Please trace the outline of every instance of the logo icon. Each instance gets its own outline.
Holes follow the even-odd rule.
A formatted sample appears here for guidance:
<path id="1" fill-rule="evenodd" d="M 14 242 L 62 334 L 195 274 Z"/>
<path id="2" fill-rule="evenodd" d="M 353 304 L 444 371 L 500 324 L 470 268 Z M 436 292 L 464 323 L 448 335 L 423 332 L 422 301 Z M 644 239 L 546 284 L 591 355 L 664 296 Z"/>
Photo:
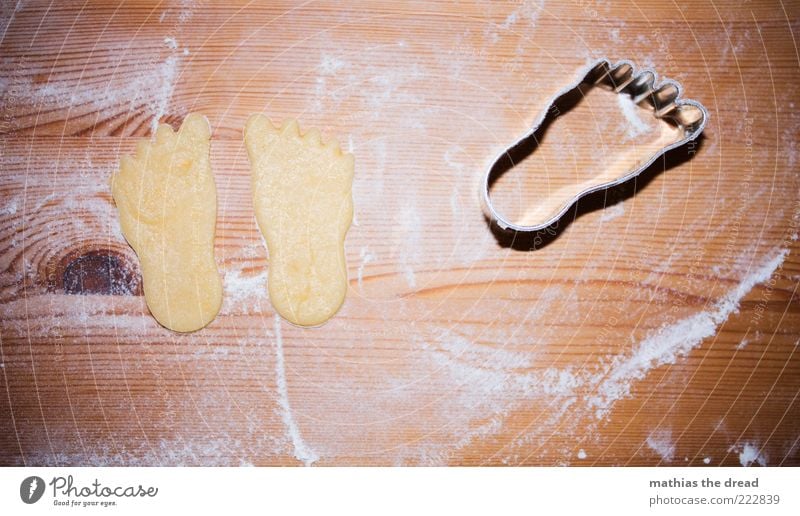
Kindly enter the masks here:
<path id="1" fill-rule="evenodd" d="M 41 498 L 44 493 L 45 488 L 45 484 L 43 479 L 37 476 L 30 476 L 23 480 L 20 486 L 20 496 L 23 502 L 27 504 L 34 504 Z"/>

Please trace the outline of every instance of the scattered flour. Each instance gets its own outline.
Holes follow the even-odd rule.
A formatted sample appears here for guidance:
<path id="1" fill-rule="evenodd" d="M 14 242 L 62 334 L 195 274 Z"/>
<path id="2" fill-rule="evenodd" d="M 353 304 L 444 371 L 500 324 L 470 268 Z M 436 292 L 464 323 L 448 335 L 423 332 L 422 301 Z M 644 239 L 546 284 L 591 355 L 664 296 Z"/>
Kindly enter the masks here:
<path id="1" fill-rule="evenodd" d="M 224 302 L 230 311 L 241 313 L 252 313 L 258 309 L 260 301 L 265 300 L 267 296 L 267 271 L 263 271 L 256 275 L 244 275 L 241 269 L 235 269 L 225 272 L 224 283 L 225 291 Z"/>
<path id="2" fill-rule="evenodd" d="M 18 202 L 16 197 L 7 200 L 7 202 L 0 207 L 0 216 L 16 215 L 18 208 Z"/>
<path id="3" fill-rule="evenodd" d="M 280 414 L 282 418 L 294 448 L 294 456 L 308 467 L 320 458 L 305 442 L 302 438 L 299 428 L 294 419 L 289 400 L 287 382 L 286 380 L 280 316 L 275 313 L 274 320 L 274 335 L 276 351 L 276 380 L 278 392 L 278 402 L 281 410 Z"/>
<path id="4" fill-rule="evenodd" d="M 167 108 L 175 87 L 175 82 L 177 74 L 178 60 L 175 56 L 169 56 L 164 63 L 160 85 L 155 88 L 156 94 L 154 105 L 155 111 L 151 124 L 151 130 L 155 133 L 160 120 L 166 113 Z"/>
<path id="5" fill-rule="evenodd" d="M 605 209 L 600 217 L 600 222 L 608 222 L 613 220 L 625 214 L 624 202 L 619 202 Z"/>
<path id="6" fill-rule="evenodd" d="M 558 413 L 553 419 L 560 417 L 573 402 L 577 379 L 571 370 L 552 367 L 532 370 L 535 365 L 535 337 L 529 341 L 531 349 L 513 350 L 478 343 L 452 329 L 441 328 L 435 331 L 435 338 L 428 342 L 413 336 L 422 353 L 412 360 L 412 369 L 424 379 L 428 389 L 445 394 L 431 422 L 442 438 L 405 446 L 400 452 L 399 464 L 410 462 L 430 466 L 446 464 L 457 452 L 477 439 L 495 435 L 503 428 L 503 422 L 510 412 L 532 402 L 548 404 L 551 399 L 558 399 L 557 407 L 550 407 Z M 547 308 L 562 297 L 562 288 L 551 287 L 527 322 L 532 325 L 547 313 Z M 409 390 L 407 385 L 397 391 Z"/>
<path id="7" fill-rule="evenodd" d="M 600 362 L 607 361 L 608 365 L 597 369 L 575 370 L 571 367 L 535 369 L 534 355 L 484 346 L 450 330 L 442 330 L 434 345 L 418 341 L 428 356 L 415 367 L 421 371 L 434 367 L 425 377 L 431 382 L 437 378 L 434 388 L 453 393 L 447 399 L 447 408 L 439 414 L 452 434 L 449 444 L 416 443 L 416 447 L 399 451 L 400 456 L 414 457 L 425 466 L 447 464 L 457 451 L 474 440 L 494 435 L 503 428 L 503 422 L 514 409 L 545 404 L 547 416 L 537 417 L 537 427 L 551 428 L 556 424 L 562 434 L 575 430 L 592 431 L 602 424 L 616 402 L 630 396 L 632 385 L 657 367 L 672 364 L 698 346 L 704 339 L 714 335 L 717 329 L 729 316 L 737 311 L 740 301 L 756 284 L 766 281 L 782 263 L 788 251 L 782 249 L 741 280 L 739 284 L 706 311 L 665 326 L 640 342 L 631 353 L 623 355 L 608 355 Z M 550 431 L 543 433 L 531 428 L 506 446 L 507 455 L 501 460 L 507 463 L 518 463 L 520 457 L 514 454 L 514 449 L 547 445 Z M 647 445 L 666 461 L 673 461 L 676 452 L 670 430 L 661 430 L 649 435 Z M 527 323 L 534 326 L 537 318 L 534 314 Z"/>
<path id="8" fill-rule="evenodd" d="M 711 460 L 711 458 L 709 457 L 707 457 L 703 459 L 703 463 L 707 465 L 708 464 L 710 464 Z"/>
<path id="9" fill-rule="evenodd" d="M 461 179 L 465 174 L 465 164 L 461 162 L 454 157 L 454 154 L 463 153 L 464 149 L 459 145 L 456 145 L 447 149 L 444 154 L 443 157 L 445 164 L 456 173 L 456 177 Z M 451 215 L 458 216 L 461 212 L 460 189 L 459 182 L 454 182 L 450 198 L 450 205 Z"/>
<path id="10" fill-rule="evenodd" d="M 791 170 L 795 170 L 798 160 L 798 155 L 800 155 L 800 150 L 798 150 L 798 144 L 796 136 L 797 128 L 797 124 L 792 124 L 795 126 L 786 128 L 781 135 L 781 156 L 787 160 L 787 168 Z"/>
<path id="11" fill-rule="evenodd" d="M 640 343 L 632 354 L 615 358 L 607 373 L 596 387 L 594 396 L 589 398 L 589 406 L 594 408 L 598 419 L 605 417 L 614 403 L 618 400 L 629 396 L 633 382 L 644 378 L 652 369 L 669 364 L 674 364 L 680 356 L 685 356 L 705 339 L 714 335 L 718 327 L 731 315 L 738 312 L 739 304 L 743 297 L 758 284 L 768 280 L 774 271 L 780 267 L 788 253 L 787 248 L 777 252 L 772 258 L 745 277 L 734 289 L 713 305 L 710 310 L 701 312 L 663 327 Z"/>
<path id="12" fill-rule="evenodd" d="M 182 3 L 185 7 L 178 13 L 178 21 L 182 24 L 188 21 L 192 18 L 193 12 L 190 7 L 193 2 L 184 0 Z"/>
<path id="13" fill-rule="evenodd" d="M 408 286 L 412 288 L 416 288 L 416 278 L 414 270 L 414 266 L 421 259 L 422 253 L 420 244 L 421 240 L 422 221 L 415 202 L 411 200 L 403 206 L 399 217 L 402 231 L 399 235 L 401 239 L 400 260 L 400 264 Z"/>
<path id="14" fill-rule="evenodd" d="M 540 15 L 544 6 L 544 1 L 535 2 L 529 0 L 525 0 L 519 3 L 519 7 L 507 15 L 503 22 L 497 26 L 505 31 L 516 27 L 519 22 L 527 22 L 527 27 L 531 29 L 535 28 Z M 498 37 L 497 32 L 490 32 L 489 34 L 493 42 L 497 41 Z M 525 34 L 530 37 L 530 32 Z"/>
<path id="15" fill-rule="evenodd" d="M 500 33 L 511 31 L 524 34 L 528 39 L 532 36 L 538 20 L 544 6 L 544 1 L 523 0 L 517 3 L 518 7 L 509 13 L 502 22 L 496 25 L 490 23 L 484 30 L 484 38 L 488 39 L 491 43 L 497 43 L 500 39 Z M 523 26 L 519 26 L 522 21 L 528 22 Z"/>
<path id="16" fill-rule="evenodd" d="M 672 441 L 672 435 L 670 430 L 666 429 L 662 429 L 650 434 L 646 440 L 646 443 L 650 449 L 660 456 L 663 461 L 670 462 L 674 459 L 676 448 L 675 444 Z"/>
<path id="17" fill-rule="evenodd" d="M 16 14 L 22 7 L 24 3 L 23 0 L 13 1 L 5 2 L 0 5 L 0 29 L 3 33 L 0 33 L 0 42 L 1 44 L 4 40 L 8 29 L 13 21 Z"/>
<path id="18" fill-rule="evenodd" d="M 247 455 L 261 458 L 280 455 L 279 445 L 271 438 L 265 439 L 254 446 L 246 444 L 229 436 L 200 438 L 190 435 L 157 439 L 128 440 L 123 451 L 108 441 L 87 443 L 79 449 L 75 449 L 74 438 L 61 437 L 53 443 L 58 452 L 51 452 L 49 448 L 26 453 L 24 464 L 30 466 L 43 466 L 58 467 L 80 465 L 95 467 L 143 467 L 155 465 L 173 467 L 201 466 L 230 467 L 243 466 L 250 463 L 243 457 Z"/>
<path id="19" fill-rule="evenodd" d="M 738 453 L 740 464 L 745 467 L 748 467 L 754 464 L 757 464 L 761 466 L 767 466 L 767 457 L 762 453 L 757 445 L 747 442 L 745 443 L 731 446 L 728 450 L 730 452 Z"/>
<path id="20" fill-rule="evenodd" d="M 320 71 L 323 75 L 329 75 L 336 74 L 337 72 L 345 67 L 347 63 L 342 59 L 336 56 L 332 55 L 323 55 L 318 67 Z"/>
<path id="21" fill-rule="evenodd" d="M 65 80 L 36 84 L 27 76 L 20 74 L 7 78 L 0 79 L 0 95 L 10 88 L 15 92 L 15 104 L 27 105 L 37 109 L 37 120 L 41 123 L 47 123 L 47 112 L 53 108 L 70 106 L 72 115 L 77 118 L 81 112 L 106 111 L 112 107 L 118 112 L 107 112 L 110 117 L 117 116 L 123 111 L 128 112 L 144 108 L 152 115 L 150 127 L 154 132 L 159 121 L 166 113 L 174 90 L 178 72 L 180 55 L 189 56 L 188 48 L 178 53 L 178 40 L 169 34 L 162 39 L 172 54 L 162 61 L 148 61 L 134 64 L 130 77 L 114 74 L 105 82 L 94 82 L 85 76 L 79 84 Z M 191 19 L 195 5 L 194 0 L 181 0 L 175 22 L 167 30 L 180 32 L 184 24 Z M 159 15 L 158 22 L 163 23 L 171 9 L 166 9 Z M 17 2 L 13 10 L 15 14 L 23 2 Z M 9 25 L 14 13 L 8 19 Z M 7 25 L 2 29 L 4 35 Z"/>
<path id="22" fill-rule="evenodd" d="M 519 19 L 519 11 L 514 11 L 508 15 L 504 21 L 499 27 L 502 29 L 507 30 L 517 23 Z"/>
<path id="23" fill-rule="evenodd" d="M 154 131 L 160 119 L 166 112 L 174 90 L 179 67 L 179 58 L 172 54 L 161 62 L 138 64 L 130 77 L 115 76 L 103 82 L 91 82 L 87 80 L 80 84 L 68 81 L 53 81 L 36 85 L 29 76 L 14 75 L 3 84 L 0 93 L 11 88 L 18 93 L 15 97 L 15 104 L 33 107 L 37 110 L 40 122 L 46 122 L 47 110 L 69 106 L 76 117 L 81 111 L 105 111 L 111 115 L 143 108 L 152 115 L 151 127 Z"/>
<path id="24" fill-rule="evenodd" d="M 642 135 L 650 133 L 653 129 L 652 126 L 645 122 L 640 116 L 640 109 L 628 95 L 622 94 L 616 95 L 621 112 L 629 123 L 626 127 L 628 139 L 632 139 Z"/>
<path id="25" fill-rule="evenodd" d="M 578 459 L 583 460 L 584 460 L 587 458 L 587 454 L 584 449 L 580 449 L 577 453 L 577 455 Z"/>
<path id="26" fill-rule="evenodd" d="M 362 247 L 360 254 L 361 259 L 361 263 L 358 269 L 357 277 L 359 288 L 363 290 L 363 276 L 365 267 L 377 258 L 367 247 Z"/>

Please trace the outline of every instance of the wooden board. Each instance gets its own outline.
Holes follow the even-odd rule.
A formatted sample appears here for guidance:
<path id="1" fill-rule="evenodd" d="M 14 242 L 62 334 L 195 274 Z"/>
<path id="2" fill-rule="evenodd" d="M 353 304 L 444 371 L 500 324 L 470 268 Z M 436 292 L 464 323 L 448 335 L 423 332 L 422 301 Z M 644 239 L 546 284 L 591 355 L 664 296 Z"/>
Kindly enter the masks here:
<path id="1" fill-rule="evenodd" d="M 0 463 L 6 465 L 395 465 L 659 465 L 738 465 L 754 458 L 755 464 L 800 465 L 800 363 L 798 118 L 798 2 L 273 2 L 197 2 L 3 3 L 0 208 Z M 534 241 L 497 239 L 479 212 L 478 181 L 496 153 L 527 130 L 534 118 L 586 62 L 600 56 L 631 59 L 681 81 L 688 96 L 704 103 L 712 116 L 702 141 L 660 160 L 636 181 L 581 201 L 552 232 Z M 292 116 L 339 139 L 356 155 L 355 222 L 345 241 L 351 287 L 341 312 L 321 329 L 299 329 L 276 318 L 266 295 L 267 254 L 254 220 L 242 126 L 253 111 L 279 119 Z M 137 259 L 120 234 L 107 182 L 119 159 L 160 120 L 176 125 L 192 110 L 206 114 L 213 125 L 212 161 L 219 197 L 216 254 L 227 290 L 222 312 L 207 329 L 178 336 L 158 326 L 143 304 Z M 602 166 L 604 153 L 586 149 L 609 136 L 566 112 L 554 124 L 569 124 L 571 137 L 544 138 L 539 158 L 545 165 L 515 172 L 508 197 L 571 172 Z"/>

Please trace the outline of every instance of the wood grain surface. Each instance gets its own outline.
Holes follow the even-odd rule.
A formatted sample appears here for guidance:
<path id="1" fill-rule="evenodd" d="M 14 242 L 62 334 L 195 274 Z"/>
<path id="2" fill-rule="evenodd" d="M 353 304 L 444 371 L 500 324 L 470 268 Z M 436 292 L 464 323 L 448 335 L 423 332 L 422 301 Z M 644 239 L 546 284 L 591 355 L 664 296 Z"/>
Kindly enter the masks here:
<path id="1" fill-rule="evenodd" d="M 800 301 L 798 135 L 800 2 L 794 1 L 637 1 L 188 2 L 3 2 L 0 30 L 0 118 L 0 465 L 30 465 L 800 465 Z M 489 230 L 479 208 L 478 183 L 496 154 L 528 129 L 535 117 L 586 62 L 599 57 L 632 60 L 677 80 L 710 111 L 710 123 L 698 144 L 672 152 L 631 183 L 582 200 L 555 228 L 531 238 L 512 239 Z M 277 319 L 266 294 L 267 252 L 253 217 L 248 164 L 242 140 L 243 121 L 254 111 L 279 119 L 291 116 L 340 140 L 356 157 L 354 224 L 346 239 L 350 291 L 341 312 L 320 329 L 302 329 Z M 160 328 L 146 310 L 136 256 L 121 236 L 107 181 L 120 160 L 159 120 L 177 126 L 190 111 L 207 115 L 213 127 L 212 164 L 218 191 L 216 258 L 226 283 L 223 310 L 210 326 L 189 336 Z M 512 208 L 534 205 L 537 188 L 603 168 L 607 147 L 621 143 L 600 123 L 611 113 L 600 110 L 592 121 L 572 111 L 559 114 L 534 157 L 513 168 L 498 186 L 498 198 Z"/>

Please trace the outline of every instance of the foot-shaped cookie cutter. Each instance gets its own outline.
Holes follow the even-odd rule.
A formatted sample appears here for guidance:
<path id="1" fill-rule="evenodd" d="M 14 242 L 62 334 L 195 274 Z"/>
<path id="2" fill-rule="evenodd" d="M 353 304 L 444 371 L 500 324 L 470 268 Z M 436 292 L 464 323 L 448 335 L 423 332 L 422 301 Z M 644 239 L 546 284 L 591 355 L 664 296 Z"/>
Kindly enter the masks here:
<path id="1" fill-rule="evenodd" d="M 709 117 L 707 110 L 697 100 L 681 99 L 682 87 L 676 81 L 668 79 L 659 80 L 655 71 L 646 68 L 638 70 L 632 62 L 624 60 L 612 64 L 608 59 L 600 59 L 588 65 L 578 80 L 552 97 L 546 109 L 542 111 L 529 131 L 499 154 L 487 170 L 482 183 L 481 202 L 484 213 L 491 223 L 503 230 L 522 232 L 535 232 L 551 226 L 581 198 L 590 193 L 618 185 L 638 175 L 666 152 L 694 140 L 702 133 Z M 621 94 L 629 95 L 636 105 L 646 103 L 651 107 L 656 118 L 669 120 L 682 131 L 682 137 L 657 151 L 645 161 L 616 179 L 586 188 L 575 195 L 556 213 L 547 219 L 534 225 L 521 225 L 513 223 L 502 216 L 493 206 L 490 196 L 491 177 L 494 169 L 514 149 L 532 137 L 544 121 L 548 112 L 558 99 L 583 84 L 597 85 Z"/>

